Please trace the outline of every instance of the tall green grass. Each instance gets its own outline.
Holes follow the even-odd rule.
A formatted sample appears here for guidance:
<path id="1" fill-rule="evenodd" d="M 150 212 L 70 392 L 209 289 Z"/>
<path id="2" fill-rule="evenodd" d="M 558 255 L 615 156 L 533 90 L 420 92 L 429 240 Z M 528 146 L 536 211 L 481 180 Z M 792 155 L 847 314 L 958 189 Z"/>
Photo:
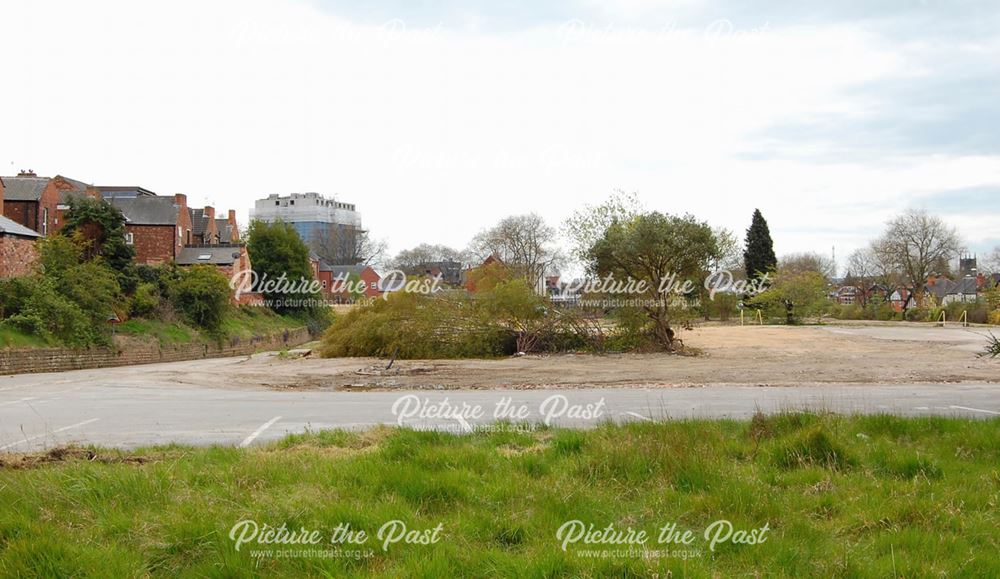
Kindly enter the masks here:
<path id="1" fill-rule="evenodd" d="M 52 457 L 8 458 L 0 469 L 0 576 L 106 577 L 135 576 L 248 577 L 258 576 L 579 577 L 745 576 L 836 577 L 1000 576 L 1000 422 L 937 418 L 850 417 L 808 414 L 787 414 L 745 421 L 685 421 L 602 426 L 592 431 L 557 430 L 507 431 L 462 435 L 385 428 L 361 432 L 330 431 L 291 436 L 278 443 L 256 449 L 163 447 L 128 453 L 100 450 Z M 393 545 L 385 552 L 372 540 L 372 558 L 251 559 L 246 546 L 238 553 L 227 534 L 235 522 L 245 519 L 327 531 L 343 522 L 373 534 L 384 522 L 398 518 L 414 529 L 444 524 L 441 540 L 435 545 Z M 581 544 L 562 551 L 554 533 L 565 521 L 572 520 L 654 531 L 669 522 L 698 533 L 718 518 L 746 528 L 770 525 L 768 540 L 760 545 L 723 545 L 710 553 L 699 540 L 700 555 L 692 558 L 583 558 Z M 626 547 L 595 547 L 620 552 Z"/>

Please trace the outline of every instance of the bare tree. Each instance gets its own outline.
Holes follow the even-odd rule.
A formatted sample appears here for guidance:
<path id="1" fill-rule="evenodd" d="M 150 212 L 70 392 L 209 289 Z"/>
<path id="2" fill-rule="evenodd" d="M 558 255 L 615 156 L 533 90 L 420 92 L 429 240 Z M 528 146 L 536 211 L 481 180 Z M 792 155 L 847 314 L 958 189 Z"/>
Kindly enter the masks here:
<path id="1" fill-rule="evenodd" d="M 465 253 L 444 245 L 428 244 L 424 243 L 413 248 L 399 252 L 392 261 L 393 267 L 403 270 L 408 270 L 429 263 L 453 261 L 465 264 L 469 261 L 469 256 Z"/>
<path id="2" fill-rule="evenodd" d="M 522 277 L 533 287 L 540 288 L 543 277 L 558 266 L 561 262 L 562 257 L 554 245 L 555 230 L 546 224 L 539 215 L 535 213 L 504 218 L 495 226 L 476 235 L 470 246 L 470 253 L 481 261 L 492 255 L 497 258 L 516 275 Z"/>
<path id="3" fill-rule="evenodd" d="M 1000 274 L 1000 246 L 997 246 L 983 261 L 981 268 L 985 273 L 994 274 Z"/>
<path id="4" fill-rule="evenodd" d="M 636 192 L 628 193 L 620 189 L 616 189 L 607 200 L 599 205 L 594 206 L 588 205 L 575 211 L 572 216 L 565 221 L 562 227 L 564 232 L 572 242 L 571 254 L 573 259 L 582 262 L 586 262 L 588 253 L 595 243 L 601 239 L 609 226 L 616 221 L 626 221 L 643 212 L 642 205 Z"/>
<path id="5" fill-rule="evenodd" d="M 925 210 L 909 210 L 890 221 L 884 234 L 875 244 L 883 259 L 899 271 L 907 287 L 916 299 L 917 305 L 922 302 L 925 283 L 931 274 L 946 271 L 949 263 L 961 250 L 962 242 L 956 230 L 937 217 L 930 215 Z"/>
<path id="6" fill-rule="evenodd" d="M 743 249 L 741 241 L 731 230 L 721 227 L 713 228 L 713 234 L 715 237 L 718 248 L 718 257 L 712 265 L 717 270 L 725 270 L 731 272 L 735 276 L 741 276 L 745 275 L 745 266 L 743 260 Z"/>
<path id="7" fill-rule="evenodd" d="M 849 255 L 847 263 L 847 274 L 861 290 L 861 306 L 867 305 L 872 295 L 873 286 L 880 284 L 891 292 L 891 287 L 897 283 L 899 277 L 890 260 L 887 259 L 886 252 L 876 241 L 867 246 L 856 250 Z"/>
<path id="8" fill-rule="evenodd" d="M 826 256 L 813 252 L 790 254 L 782 257 L 779 261 L 779 269 L 791 275 L 799 274 L 809 272 L 815 272 L 820 274 L 829 282 L 836 276 L 837 270 L 836 264 L 831 257 Z"/>
<path id="9" fill-rule="evenodd" d="M 386 249 L 386 244 L 384 240 L 375 240 L 370 237 L 368 231 L 356 227 L 333 224 L 325 224 L 326 226 L 316 230 L 309 241 L 310 248 L 323 260 L 331 265 L 378 265 L 384 256 Z"/>

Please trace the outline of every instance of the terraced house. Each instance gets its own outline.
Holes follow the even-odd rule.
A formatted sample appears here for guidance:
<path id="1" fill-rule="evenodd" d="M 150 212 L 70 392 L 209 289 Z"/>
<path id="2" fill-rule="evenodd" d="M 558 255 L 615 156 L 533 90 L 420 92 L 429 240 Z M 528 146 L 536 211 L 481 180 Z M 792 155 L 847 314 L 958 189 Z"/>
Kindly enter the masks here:
<path id="1" fill-rule="evenodd" d="M 16 176 L 2 177 L 5 184 L 5 199 L 3 216 L 44 236 L 57 232 L 62 225 L 62 214 L 66 210 L 69 197 L 75 195 L 96 195 L 95 189 L 89 185 L 80 181 L 59 175 L 52 177 L 40 177 L 31 170 L 19 172 Z"/>
<path id="2" fill-rule="evenodd" d="M 0 278 L 24 275 L 30 272 L 31 267 L 37 257 L 35 242 L 40 236 L 37 232 L 3 216 L 6 188 L 3 178 L 0 178 Z"/>

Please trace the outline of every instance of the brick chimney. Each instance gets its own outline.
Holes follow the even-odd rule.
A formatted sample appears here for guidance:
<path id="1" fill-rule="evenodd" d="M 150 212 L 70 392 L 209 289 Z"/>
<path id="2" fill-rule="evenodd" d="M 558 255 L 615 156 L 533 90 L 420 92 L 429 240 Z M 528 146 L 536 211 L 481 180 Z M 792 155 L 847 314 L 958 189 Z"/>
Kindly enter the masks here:
<path id="1" fill-rule="evenodd" d="M 214 220 L 215 218 L 215 211 L 214 207 L 209 206 L 205 206 L 203 211 L 204 211 L 205 216 L 210 220 Z"/>
<path id="2" fill-rule="evenodd" d="M 232 209 L 228 210 L 228 215 L 227 220 L 230 227 L 231 233 L 229 241 L 234 242 L 239 242 L 239 231 L 237 222 L 236 217 L 236 211 Z"/>
<path id="3" fill-rule="evenodd" d="M 178 193 L 174 195 L 174 199 L 175 199 L 174 203 L 179 206 L 185 208 L 187 207 L 187 199 L 185 194 Z"/>

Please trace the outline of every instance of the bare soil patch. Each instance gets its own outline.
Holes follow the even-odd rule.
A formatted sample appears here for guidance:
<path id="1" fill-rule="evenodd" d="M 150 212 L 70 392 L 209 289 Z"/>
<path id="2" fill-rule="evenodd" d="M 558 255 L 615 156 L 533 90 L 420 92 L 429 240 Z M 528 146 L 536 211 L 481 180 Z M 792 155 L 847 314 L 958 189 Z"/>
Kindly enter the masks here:
<path id="1" fill-rule="evenodd" d="M 810 384 L 1000 382 L 1000 360 L 981 359 L 970 346 L 980 337 L 954 329 L 899 325 L 882 336 L 860 327 L 708 326 L 681 333 L 686 345 L 699 355 L 683 356 L 664 354 L 568 354 L 544 356 L 533 355 L 493 360 L 397 360 L 387 369 L 388 361 L 369 358 L 322 359 L 314 356 L 288 360 L 273 356 L 252 358 L 238 367 L 226 366 L 226 382 L 282 389 L 335 389 L 339 390 L 450 389 L 644 387 L 687 387 L 736 384 L 783 386 Z"/>

